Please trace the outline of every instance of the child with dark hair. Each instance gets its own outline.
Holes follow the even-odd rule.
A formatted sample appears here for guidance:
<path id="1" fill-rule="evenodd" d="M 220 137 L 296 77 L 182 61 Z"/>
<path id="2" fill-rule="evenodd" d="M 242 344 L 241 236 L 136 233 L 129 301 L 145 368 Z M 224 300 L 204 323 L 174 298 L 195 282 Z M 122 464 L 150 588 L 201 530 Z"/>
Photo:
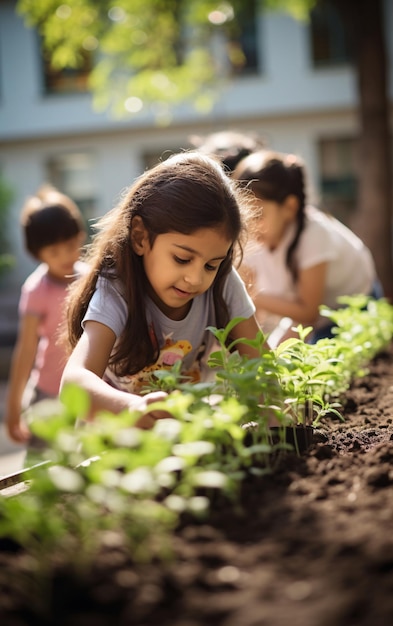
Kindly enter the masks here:
<path id="1" fill-rule="evenodd" d="M 40 264 L 26 280 L 22 286 L 19 307 L 20 320 L 17 338 L 12 357 L 6 405 L 5 421 L 9 437 L 19 443 L 27 442 L 30 438 L 30 432 L 23 415 L 23 411 L 32 404 L 46 398 L 55 398 L 58 394 L 60 381 L 66 357 L 64 351 L 57 342 L 58 329 L 62 318 L 65 298 L 69 284 L 85 271 L 85 265 L 79 260 L 81 248 L 86 237 L 84 221 L 78 208 L 72 200 L 49 185 L 40 188 L 35 196 L 28 198 L 22 210 L 20 220 L 26 249 Z"/>
<path id="2" fill-rule="evenodd" d="M 193 135 L 189 137 L 190 143 L 202 153 L 211 156 L 217 157 L 223 165 L 226 172 L 231 174 L 241 159 L 258 150 L 265 146 L 263 140 L 253 133 L 249 133 L 232 130 L 214 132 L 206 136 Z"/>
<path id="3" fill-rule="evenodd" d="M 239 163 L 233 174 L 234 179 L 244 182 L 253 193 L 252 205 L 254 214 L 252 237 L 244 256 L 241 271 L 256 304 L 258 321 L 266 332 L 271 332 L 282 319 L 289 318 L 290 325 L 313 325 L 314 331 L 309 338 L 310 343 L 331 335 L 332 323 L 319 315 L 319 307 L 323 304 L 336 309 L 338 296 L 364 294 L 378 297 L 382 295 L 371 253 L 361 240 L 338 220 L 307 204 L 306 194 L 305 165 L 298 156 L 262 150 L 249 155 Z"/>
<path id="4" fill-rule="evenodd" d="M 68 309 L 68 333 L 73 350 L 63 373 L 62 388 L 71 382 L 87 390 L 91 400 L 90 417 L 101 409 L 117 413 L 129 409 L 142 411 L 137 425 L 142 428 L 151 428 L 156 420 L 170 415 L 165 411 L 149 411 L 149 404 L 166 396 L 163 392 L 152 392 L 141 395 L 156 369 L 169 368 L 180 359 L 182 375 L 196 382 L 207 379 L 209 370 L 206 361 L 213 347 L 214 337 L 207 326 L 223 328 L 232 318 L 243 318 L 232 330 L 232 339 L 254 339 L 259 329 L 254 315 L 255 307 L 233 265 L 236 250 L 240 244 L 243 228 L 240 192 L 217 161 L 197 152 L 185 152 L 171 157 L 144 173 L 130 188 L 122 201 L 98 222 L 99 231 L 88 250 L 89 272 L 71 290 Z M 238 347 L 239 353 L 257 357 L 257 350 L 241 342 Z"/>

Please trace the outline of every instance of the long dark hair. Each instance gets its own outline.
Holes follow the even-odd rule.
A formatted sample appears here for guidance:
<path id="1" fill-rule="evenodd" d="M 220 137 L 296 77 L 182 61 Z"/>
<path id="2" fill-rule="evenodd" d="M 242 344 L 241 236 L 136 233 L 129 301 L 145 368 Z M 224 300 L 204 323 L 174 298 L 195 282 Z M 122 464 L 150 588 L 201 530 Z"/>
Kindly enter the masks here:
<path id="1" fill-rule="evenodd" d="M 135 216 L 140 216 L 148 233 L 151 247 L 158 235 L 170 232 L 190 234 L 201 228 L 214 228 L 221 227 L 232 244 L 226 257 L 220 266 L 212 286 L 215 305 L 217 327 L 224 327 L 229 321 L 228 310 L 223 297 L 223 286 L 235 257 L 235 252 L 241 251 L 241 239 L 244 227 L 240 205 L 241 190 L 226 176 L 220 162 L 196 152 L 186 152 L 172 156 L 144 173 L 128 190 L 118 205 L 104 216 L 96 225 L 98 231 L 87 251 L 86 260 L 90 267 L 89 273 L 73 284 L 68 301 L 68 340 L 74 347 L 82 333 L 81 324 L 95 289 L 98 277 L 102 275 L 112 280 L 121 279 L 128 308 L 128 318 L 123 332 L 110 359 L 109 365 L 119 375 L 135 374 L 158 359 L 158 348 L 154 345 L 149 333 L 145 310 L 143 305 L 146 292 L 146 278 L 142 258 L 135 253 L 131 244 L 132 221 Z"/>
<path id="2" fill-rule="evenodd" d="M 305 225 L 306 213 L 305 214 L 306 201 L 305 167 L 301 159 L 294 155 L 264 150 L 260 150 L 244 158 L 237 166 L 233 175 L 234 179 L 246 182 L 256 197 L 262 200 L 269 200 L 282 204 L 289 195 L 293 195 L 298 199 L 299 205 L 296 217 L 296 231 L 287 251 L 286 260 L 287 266 L 296 282 L 298 270 L 294 257 L 296 248 Z"/>

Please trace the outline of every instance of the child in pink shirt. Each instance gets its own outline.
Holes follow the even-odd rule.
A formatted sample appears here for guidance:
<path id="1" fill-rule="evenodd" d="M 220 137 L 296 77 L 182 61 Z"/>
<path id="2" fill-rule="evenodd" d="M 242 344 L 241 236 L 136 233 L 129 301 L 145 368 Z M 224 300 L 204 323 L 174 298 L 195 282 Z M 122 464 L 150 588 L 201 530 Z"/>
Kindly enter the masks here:
<path id="1" fill-rule="evenodd" d="M 23 411 L 32 404 L 46 398 L 55 398 L 58 394 L 60 381 L 65 361 L 64 349 L 57 343 L 59 326 L 62 320 L 64 300 L 67 294 L 69 284 L 84 272 L 85 265 L 79 260 L 81 247 L 86 237 L 84 222 L 79 210 L 72 200 L 51 187 L 45 185 L 32 197 L 27 200 L 22 211 L 21 220 L 26 250 L 41 263 L 26 280 L 22 287 L 19 308 L 20 321 L 17 340 L 13 353 L 9 378 L 5 418 L 6 427 L 10 438 L 19 443 L 27 442 L 31 435 L 23 416 Z"/>

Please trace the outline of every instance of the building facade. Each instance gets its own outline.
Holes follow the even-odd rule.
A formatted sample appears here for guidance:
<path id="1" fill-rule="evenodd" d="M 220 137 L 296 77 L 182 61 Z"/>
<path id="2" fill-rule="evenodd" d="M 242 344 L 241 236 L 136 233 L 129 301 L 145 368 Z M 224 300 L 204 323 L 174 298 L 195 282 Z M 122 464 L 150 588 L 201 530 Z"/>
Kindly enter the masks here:
<path id="1" fill-rule="evenodd" d="M 44 182 L 51 181 L 79 204 L 88 220 L 103 214 L 115 204 L 120 193 L 148 166 L 166 152 L 190 147 L 189 136 L 229 129 L 258 133 L 271 148 L 300 154 L 304 159 L 309 172 L 311 199 L 333 212 L 345 222 L 354 207 L 354 186 L 356 182 L 356 163 L 354 147 L 358 131 L 356 78 L 339 28 L 330 15 L 324 22 L 317 13 L 311 22 L 298 21 L 283 13 L 274 12 L 259 14 L 254 24 L 255 54 L 247 71 L 237 73 L 226 85 L 209 113 L 200 114 L 190 105 L 180 105 L 166 126 L 144 112 L 114 119 L 109 112 L 99 113 L 94 110 L 91 94 L 71 76 L 71 90 L 57 77 L 50 76 L 43 62 L 37 32 L 26 27 L 22 18 L 16 12 L 16 0 L 3 0 L 0 4 L 0 173 L 13 191 L 9 231 L 16 262 L 12 271 L 0 278 L 0 296 L 3 302 L 0 324 L 0 339 L 11 335 L 17 320 L 17 301 L 21 284 L 34 265 L 23 249 L 18 222 L 20 209 L 26 197 L 31 194 Z M 385 24 L 388 47 L 390 96 L 393 104 L 393 2 L 385 0 Z"/>

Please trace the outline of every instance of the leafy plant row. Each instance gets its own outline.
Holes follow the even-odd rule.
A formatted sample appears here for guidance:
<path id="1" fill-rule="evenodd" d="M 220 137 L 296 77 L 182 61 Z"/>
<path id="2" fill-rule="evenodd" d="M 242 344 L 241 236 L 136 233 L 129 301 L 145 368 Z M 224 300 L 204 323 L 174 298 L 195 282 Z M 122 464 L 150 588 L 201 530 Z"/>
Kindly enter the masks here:
<path id="1" fill-rule="evenodd" d="M 288 428 L 310 424 L 316 426 L 322 417 L 335 413 L 340 416 L 340 397 L 354 378 L 363 375 L 370 360 L 390 343 L 393 336 L 393 307 L 385 301 L 360 298 L 343 299 L 344 307 L 335 312 L 325 308 L 322 312 L 336 324 L 335 337 L 310 345 L 305 340 L 310 329 L 298 328 L 300 339 L 289 339 L 274 350 L 268 350 L 262 333 L 254 340 L 261 356 L 256 359 L 241 358 L 234 343 L 227 345 L 234 319 L 225 330 L 211 329 L 217 338 L 218 348 L 211 358 L 211 365 L 217 369 L 212 383 L 192 385 L 181 380 L 178 368 L 158 372 L 152 387 L 168 390 L 168 399 L 152 407 L 169 409 L 174 418 L 157 421 L 153 430 L 145 431 L 132 426 L 140 415 L 127 412 L 116 416 L 109 413 L 101 413 L 94 421 L 74 427 L 86 412 L 88 399 L 84 392 L 75 386 L 66 389 L 60 402 L 43 402 L 35 416 L 32 430 L 49 444 L 40 460 L 48 461 L 33 470 L 28 489 L 19 494 L 0 497 L 0 537 L 11 540 L 28 551 L 31 568 L 41 574 L 51 567 L 54 556 L 79 567 L 88 566 L 96 551 L 121 540 L 136 562 L 167 556 L 170 551 L 170 536 L 183 514 L 207 515 L 212 495 L 218 492 L 236 501 L 243 480 L 250 474 L 261 475 L 274 470 L 275 462 L 290 448 L 285 435 Z M 270 426 L 272 417 L 280 424 L 273 437 Z"/>

